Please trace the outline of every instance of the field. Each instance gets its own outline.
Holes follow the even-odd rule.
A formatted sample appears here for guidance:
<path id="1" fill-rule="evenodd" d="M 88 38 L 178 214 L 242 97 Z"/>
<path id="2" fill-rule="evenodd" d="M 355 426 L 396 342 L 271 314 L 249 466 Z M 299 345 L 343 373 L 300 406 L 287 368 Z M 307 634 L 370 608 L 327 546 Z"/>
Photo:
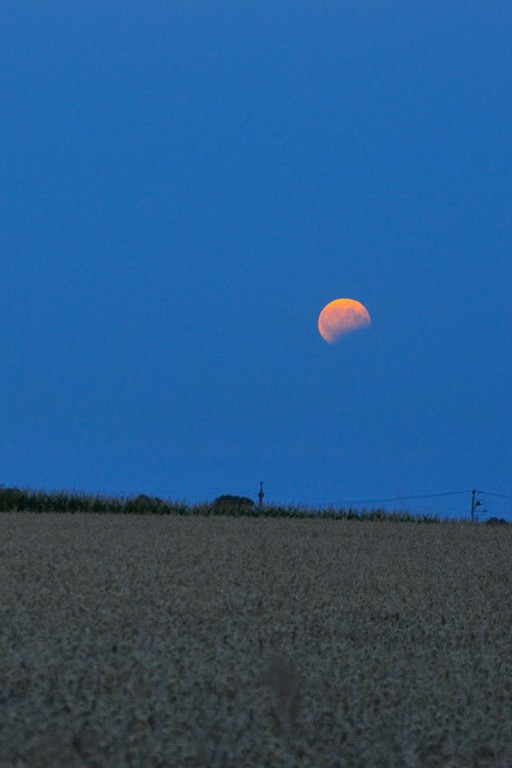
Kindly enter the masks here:
<path id="1" fill-rule="evenodd" d="M 430 524 L 291 519 L 120 515 L 1 513 L 0 518 L 0 766 L 7 768 L 191 768 L 279 768 L 283 766 L 395 768 L 512 767 L 512 527 L 448 523 Z"/>

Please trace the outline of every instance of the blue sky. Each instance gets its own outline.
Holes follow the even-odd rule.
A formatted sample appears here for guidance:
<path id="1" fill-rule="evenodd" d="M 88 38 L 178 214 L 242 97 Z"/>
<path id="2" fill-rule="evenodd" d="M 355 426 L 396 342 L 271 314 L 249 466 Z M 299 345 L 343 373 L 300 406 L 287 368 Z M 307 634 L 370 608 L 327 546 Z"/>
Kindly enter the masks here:
<path id="1" fill-rule="evenodd" d="M 511 241 L 512 9 L 509 2 L 242 2 L 21 2 L 0 8 L 1 78 L 1 279 L 0 481 L 10 485 L 119 493 L 143 492 L 193 502 L 230 492 L 255 496 L 263 479 L 268 501 L 320 504 L 477 488 L 512 495 Z M 326 303 L 342 296 L 364 302 L 373 326 L 330 346 L 317 334 L 317 315 Z M 421 502 L 434 511 L 465 514 L 470 499 L 465 495 Z M 491 498 L 487 506 L 492 514 L 506 514 L 512 501 Z"/>

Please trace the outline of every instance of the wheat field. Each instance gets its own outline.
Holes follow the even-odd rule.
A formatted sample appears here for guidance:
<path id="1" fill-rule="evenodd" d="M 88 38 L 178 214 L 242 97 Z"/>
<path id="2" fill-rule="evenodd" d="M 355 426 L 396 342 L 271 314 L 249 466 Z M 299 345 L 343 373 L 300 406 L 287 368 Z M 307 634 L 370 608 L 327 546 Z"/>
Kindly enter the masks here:
<path id="1" fill-rule="evenodd" d="M 0 515 L 0 765 L 4 768 L 254 768 L 290 766 L 369 768 L 476 768 L 512 766 L 512 527 L 447 523 L 435 524 L 253 518 L 4 513 Z"/>

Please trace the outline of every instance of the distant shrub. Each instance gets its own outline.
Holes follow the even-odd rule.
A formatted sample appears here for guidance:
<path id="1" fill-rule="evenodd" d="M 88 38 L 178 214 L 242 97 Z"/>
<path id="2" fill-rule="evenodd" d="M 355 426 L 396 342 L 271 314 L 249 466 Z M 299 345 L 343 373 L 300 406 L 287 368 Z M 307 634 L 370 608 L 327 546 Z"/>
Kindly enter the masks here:
<path id="1" fill-rule="evenodd" d="M 506 525 L 507 521 L 503 518 L 494 517 L 490 517 L 486 522 L 487 525 Z"/>
<path id="2" fill-rule="evenodd" d="M 254 513 L 255 509 L 255 505 L 253 500 L 247 497 L 234 495 L 221 495 L 214 500 L 213 505 L 213 514 L 244 515 L 250 513 Z"/>
<path id="3" fill-rule="evenodd" d="M 125 504 L 125 512 L 132 512 L 140 514 L 162 514 L 165 504 L 159 497 L 151 497 L 144 494 L 140 494 L 135 497 L 128 499 Z"/>
<path id="4" fill-rule="evenodd" d="M 28 498 L 27 493 L 17 488 L 0 488 L 0 507 L 3 511 L 18 510 L 27 508 L 28 504 Z"/>

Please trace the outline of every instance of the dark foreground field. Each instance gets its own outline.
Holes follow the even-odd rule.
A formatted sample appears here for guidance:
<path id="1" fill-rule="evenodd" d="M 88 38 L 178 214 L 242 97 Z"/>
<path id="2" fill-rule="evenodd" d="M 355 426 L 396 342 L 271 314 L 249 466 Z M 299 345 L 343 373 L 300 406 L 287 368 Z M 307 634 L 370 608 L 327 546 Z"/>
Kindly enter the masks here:
<path id="1" fill-rule="evenodd" d="M 8 768 L 175 768 L 249 768 L 291 766 L 385 768 L 512 767 L 512 528 L 459 524 L 418 525 L 377 522 L 315 520 L 5 513 L 0 515 L 0 766 Z"/>

